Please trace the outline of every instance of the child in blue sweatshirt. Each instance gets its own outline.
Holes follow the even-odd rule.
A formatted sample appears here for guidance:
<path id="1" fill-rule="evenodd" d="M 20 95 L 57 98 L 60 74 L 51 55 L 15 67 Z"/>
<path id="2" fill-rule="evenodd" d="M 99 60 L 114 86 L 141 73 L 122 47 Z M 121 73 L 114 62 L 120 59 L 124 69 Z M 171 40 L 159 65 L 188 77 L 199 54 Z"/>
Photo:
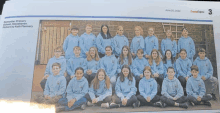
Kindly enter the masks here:
<path id="1" fill-rule="evenodd" d="M 132 75 L 130 68 L 128 65 L 124 65 L 122 68 L 122 74 L 121 72 L 120 77 L 117 78 L 117 81 L 115 89 L 116 93 L 112 98 L 112 103 L 110 104 L 110 108 L 117 108 L 121 106 L 131 106 L 135 108 L 135 107 L 139 107 L 140 106 L 140 102 L 138 101 L 136 96 L 135 96 L 137 89 L 135 86 L 135 79 Z"/>
<path id="2" fill-rule="evenodd" d="M 101 58 L 105 56 L 105 47 L 108 46 L 112 46 L 113 48 L 113 38 L 110 33 L 109 28 L 107 25 L 102 25 L 101 27 L 101 31 L 98 35 L 96 41 L 96 45 L 98 49 L 100 59 Z"/>
<path id="3" fill-rule="evenodd" d="M 77 46 L 75 47 L 74 48 L 74 53 L 76 55 L 72 57 L 68 60 L 67 65 L 67 70 L 68 76 L 72 79 L 75 75 L 75 71 L 74 70 L 78 67 L 84 67 L 85 63 L 84 61 L 86 60 L 80 56 L 81 50 L 82 49 L 78 46 Z"/>
<path id="4" fill-rule="evenodd" d="M 158 50 L 158 40 L 154 33 L 154 30 L 151 26 L 148 31 L 148 36 L 144 39 L 145 45 L 144 52 L 145 58 L 148 58 L 146 59 L 150 58 L 151 55 L 151 51 L 154 49 Z"/>
<path id="5" fill-rule="evenodd" d="M 100 60 L 97 49 L 95 48 L 97 47 L 91 47 L 89 51 L 89 55 L 88 53 L 86 60 L 85 58 L 85 63 L 83 69 L 84 67 L 84 77 L 87 78 L 87 79 L 90 86 L 92 80 L 94 79 L 97 72 L 100 67 L 99 60 Z"/>
<path id="6" fill-rule="evenodd" d="M 136 26 L 135 29 L 135 36 L 132 40 L 130 47 L 131 53 L 132 53 L 132 57 L 135 58 L 137 53 L 137 50 L 140 49 L 144 49 L 145 44 L 144 46 L 143 30 L 140 26 Z"/>
<path id="7" fill-rule="evenodd" d="M 192 61 L 190 62 L 193 62 L 193 58 L 195 54 L 195 46 L 194 42 L 192 38 L 188 36 L 188 30 L 185 28 L 183 28 L 182 31 L 182 36 L 178 41 L 178 52 L 179 54 L 181 49 L 185 49 L 187 53 L 187 57 Z"/>
<path id="8" fill-rule="evenodd" d="M 61 76 L 65 76 L 66 78 L 67 82 L 68 80 L 69 82 L 70 78 L 64 75 L 66 75 L 65 70 L 66 72 L 66 60 L 62 55 L 61 57 L 62 52 L 62 48 L 60 46 L 58 47 L 54 50 L 54 57 L 50 58 L 47 64 L 43 79 L 42 80 L 40 83 L 41 87 L 44 91 L 45 87 L 45 85 L 48 77 L 53 74 L 52 71 L 52 66 L 54 63 L 58 63 L 61 64 L 61 69 L 60 74 Z"/>
<path id="9" fill-rule="evenodd" d="M 162 39 L 161 43 L 161 47 L 162 55 L 165 56 L 166 49 L 167 51 L 168 49 L 172 52 L 172 56 L 175 57 L 176 57 L 177 49 L 177 45 L 175 40 L 173 39 L 172 32 L 171 30 L 167 30 L 166 34 L 167 38 L 166 39 Z"/>
<path id="10" fill-rule="evenodd" d="M 92 32 L 91 34 L 92 30 L 92 26 L 91 24 L 87 24 L 85 30 L 86 28 L 86 32 L 80 36 L 80 38 L 79 45 L 82 51 L 81 52 L 80 56 L 84 58 L 86 58 L 88 54 L 90 47 L 92 47 L 92 46 L 96 47 L 96 37 Z"/>
<path id="11" fill-rule="evenodd" d="M 105 108 L 109 108 L 109 103 L 110 103 L 112 99 L 111 100 L 112 96 L 112 89 L 110 81 L 110 79 L 106 74 L 106 73 L 103 69 L 99 69 L 93 81 L 92 80 L 92 84 L 90 88 L 89 87 L 89 92 L 87 93 L 85 97 L 86 97 L 88 101 L 87 104 L 89 106 L 94 105 L 98 105 Z"/>
<path id="12" fill-rule="evenodd" d="M 162 90 L 161 94 L 162 94 L 161 98 L 160 98 L 163 103 L 163 107 L 170 106 L 176 106 L 184 108 L 188 109 L 187 98 L 185 95 L 184 97 L 183 88 L 181 85 L 179 81 L 174 75 L 175 75 L 175 71 L 173 67 L 169 67 L 167 70 L 167 75 L 168 75 L 164 80 L 162 86 Z"/>
<path id="13" fill-rule="evenodd" d="M 117 35 L 114 37 L 113 42 L 114 53 L 116 57 L 119 57 L 121 53 L 122 47 L 126 45 L 129 46 L 129 42 L 127 38 L 127 36 L 126 38 L 123 34 L 124 30 L 123 32 L 123 27 L 122 26 L 118 26 L 117 31 Z"/>
<path id="14" fill-rule="evenodd" d="M 58 101 L 59 107 L 56 107 L 56 112 L 63 111 L 71 111 L 77 108 L 81 107 L 81 109 L 85 109 L 87 100 L 84 96 L 88 93 L 88 82 L 86 78 L 82 76 L 84 71 L 83 68 L 79 67 L 75 70 L 76 75 L 70 82 L 67 87 L 66 91 L 67 95 L 66 98 L 62 98 Z"/>
<path id="15" fill-rule="evenodd" d="M 194 65 L 191 68 L 191 72 L 193 76 L 188 79 L 187 83 L 186 88 L 188 99 L 194 107 L 195 103 L 196 105 L 200 104 L 204 104 L 210 106 L 211 106 L 210 99 L 211 101 L 212 97 L 211 94 L 207 94 L 206 96 L 206 90 L 205 85 L 203 81 L 199 75 L 198 77 L 199 71 L 198 66 Z"/>
<path id="16" fill-rule="evenodd" d="M 181 49 L 180 52 L 180 56 L 176 61 L 176 67 L 177 73 L 177 77 L 181 84 L 184 89 L 184 91 L 185 93 L 186 83 L 188 79 L 191 75 L 190 68 L 192 65 L 192 64 L 191 60 L 187 58 L 187 53 L 185 49 Z"/>
<path id="17" fill-rule="evenodd" d="M 160 96 L 156 95 L 157 93 L 157 82 L 152 77 L 152 72 L 150 67 L 148 66 L 146 66 L 143 71 L 143 73 L 145 77 L 142 78 L 139 84 L 139 87 L 140 95 L 137 96 L 137 97 L 140 102 L 141 106 L 150 105 L 156 106 L 163 107 L 161 102 L 160 101 Z"/>
<path id="18" fill-rule="evenodd" d="M 200 48 L 198 52 L 198 56 L 199 55 L 195 60 L 193 63 L 193 65 L 197 65 L 199 69 L 199 76 L 201 77 L 205 84 L 205 86 L 208 86 L 208 84 L 211 84 L 212 87 L 208 89 L 212 89 L 211 90 L 210 94 L 211 93 L 214 101 L 215 100 L 217 99 L 215 95 L 218 85 L 218 81 L 216 77 L 213 77 L 213 68 L 212 64 L 208 58 L 204 56 L 206 55 L 205 50 L 204 48 Z"/>
<path id="19" fill-rule="evenodd" d="M 75 26 L 74 25 L 71 29 L 71 34 L 68 35 L 64 41 L 63 45 L 63 49 L 65 53 L 65 57 L 67 60 L 71 58 L 73 55 L 74 57 L 73 49 L 75 46 L 79 46 L 79 38 L 78 33 L 79 29 Z"/>
<path id="20" fill-rule="evenodd" d="M 52 66 L 52 72 L 50 76 L 49 75 L 47 82 L 46 80 L 46 85 L 45 87 L 43 96 L 41 95 L 37 95 L 34 97 L 34 101 L 39 102 L 37 103 L 52 104 L 57 104 L 58 101 L 63 97 L 64 97 L 66 88 L 66 81 L 65 77 L 61 74 L 60 73 L 61 69 L 61 65 L 58 63 L 53 63 Z"/>
<path id="21" fill-rule="evenodd" d="M 166 50 L 165 55 L 163 59 L 163 64 L 164 74 L 164 78 L 168 77 L 167 76 L 167 73 L 164 73 L 167 71 L 168 67 L 173 67 L 176 73 L 176 65 L 175 60 L 171 51 L 172 50 L 167 49 L 169 50 Z M 175 75 L 176 77 L 176 74 Z"/>
<path id="22" fill-rule="evenodd" d="M 113 55 L 112 54 L 112 50 L 111 46 L 106 46 L 105 51 L 106 49 L 106 53 L 105 57 L 103 57 L 100 61 L 100 68 L 104 69 L 110 79 L 110 81 L 112 85 L 113 90 L 113 92 L 115 87 L 116 81 L 116 77 L 117 73 L 116 75 L 117 67 L 117 60 L 115 56 Z"/>

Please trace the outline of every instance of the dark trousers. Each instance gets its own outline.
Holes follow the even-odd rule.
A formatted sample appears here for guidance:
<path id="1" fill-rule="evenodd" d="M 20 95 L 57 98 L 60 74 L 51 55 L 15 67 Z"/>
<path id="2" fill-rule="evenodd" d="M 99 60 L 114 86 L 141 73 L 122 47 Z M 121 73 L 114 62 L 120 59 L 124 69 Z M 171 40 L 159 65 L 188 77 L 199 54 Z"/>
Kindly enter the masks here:
<path id="1" fill-rule="evenodd" d="M 100 101 L 95 104 L 100 105 L 103 103 L 110 103 L 112 100 L 112 96 L 108 96 L 104 99 L 102 100 L 104 101 Z M 88 92 L 85 96 L 85 97 L 88 101 L 92 102 L 92 100 L 89 95 Z M 96 97 L 97 99 L 97 96 Z"/>
<path id="2" fill-rule="evenodd" d="M 161 96 L 160 99 L 163 103 L 165 103 L 170 106 L 174 106 L 176 101 L 176 103 L 183 103 L 187 102 L 187 97 L 185 96 L 183 96 L 179 98 L 176 100 L 171 99 L 164 96 Z"/>
<path id="3" fill-rule="evenodd" d="M 100 58 L 101 58 L 105 56 L 106 55 L 101 53 L 99 52 L 98 51 L 99 57 Z"/>
<path id="4" fill-rule="evenodd" d="M 139 84 L 140 80 L 144 77 L 140 78 L 140 76 L 135 76 L 136 84 L 137 91 L 136 95 L 139 95 L 140 94 L 139 89 Z"/>
<path id="5" fill-rule="evenodd" d="M 140 102 L 141 104 L 141 106 L 149 105 L 153 105 L 153 103 L 160 101 L 160 96 L 156 95 L 155 96 L 153 99 L 152 98 L 150 102 L 147 102 L 145 98 L 141 95 L 138 95 L 137 98 Z"/>
<path id="6" fill-rule="evenodd" d="M 185 78 L 186 77 L 180 76 L 179 75 L 178 79 L 180 82 L 183 88 L 186 88 L 186 82 L 187 82 Z"/>
<path id="7" fill-rule="evenodd" d="M 44 90 L 45 88 L 46 83 L 47 79 L 43 79 L 40 83 L 42 89 Z M 66 78 L 67 83 L 66 87 L 71 79 L 70 76 L 67 75 L 65 78 Z"/>
<path id="8" fill-rule="evenodd" d="M 97 73 L 91 73 L 93 74 L 89 75 L 86 73 L 85 72 L 84 77 L 88 80 L 89 86 L 94 78 L 95 78 L 96 74 Z"/>
<path id="9" fill-rule="evenodd" d="M 192 102 L 197 105 L 201 103 L 202 102 L 206 102 L 211 100 L 212 98 L 212 96 L 210 95 L 204 95 L 201 99 L 201 101 L 197 101 L 197 98 L 194 97 L 190 95 L 188 95 L 187 99 L 191 102 Z"/>
<path id="10" fill-rule="evenodd" d="M 132 106 L 132 104 L 138 101 L 136 96 L 134 95 L 133 94 L 130 98 L 130 99 L 127 100 L 127 102 L 126 106 Z M 124 106 L 122 104 L 121 98 L 119 98 L 116 94 L 112 96 L 112 102 L 118 104 L 120 104 L 120 106 Z"/>
<path id="11" fill-rule="evenodd" d="M 87 100 L 85 97 L 82 97 L 82 98 L 78 100 L 69 108 L 68 106 L 68 102 L 67 98 L 61 98 L 58 102 L 59 105 L 61 106 L 65 106 L 65 111 L 70 111 L 80 107 L 81 105 L 86 104 Z"/>
<path id="12" fill-rule="evenodd" d="M 163 74 L 159 74 L 159 77 L 155 78 L 155 79 L 157 82 L 158 83 L 157 88 L 158 90 L 157 95 L 161 95 L 162 81 L 163 83 L 164 75 Z"/>

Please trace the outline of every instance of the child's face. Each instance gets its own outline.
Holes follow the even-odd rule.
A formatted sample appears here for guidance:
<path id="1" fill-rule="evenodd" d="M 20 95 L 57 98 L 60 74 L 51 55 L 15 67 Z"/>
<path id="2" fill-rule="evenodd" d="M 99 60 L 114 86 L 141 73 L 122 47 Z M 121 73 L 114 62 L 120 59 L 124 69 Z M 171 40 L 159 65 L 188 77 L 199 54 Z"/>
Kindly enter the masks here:
<path id="1" fill-rule="evenodd" d="M 144 72 L 144 76 L 147 78 L 150 78 L 151 72 L 149 70 L 145 70 Z"/>
<path id="2" fill-rule="evenodd" d="M 167 73 L 168 77 L 168 79 L 172 80 L 174 77 L 175 73 L 173 69 L 168 69 Z"/>
<path id="3" fill-rule="evenodd" d="M 140 36 L 140 30 L 137 28 L 135 28 L 135 34 L 136 36 Z"/>
<path id="4" fill-rule="evenodd" d="M 109 56 L 113 53 L 112 52 L 111 48 L 106 48 L 106 55 Z"/>
<path id="5" fill-rule="evenodd" d="M 182 32 L 182 35 L 185 37 L 189 36 L 188 35 L 188 31 L 184 29 Z"/>
<path id="6" fill-rule="evenodd" d="M 156 59 L 158 55 L 156 51 L 155 51 L 151 53 L 153 54 L 152 55 L 153 59 Z"/>
<path id="7" fill-rule="evenodd" d="M 102 29 L 103 33 L 107 34 L 107 30 L 108 30 L 106 26 L 103 26 Z"/>
<path id="8" fill-rule="evenodd" d="M 123 35 L 123 28 L 121 26 L 117 31 L 118 35 Z"/>
<path id="9" fill-rule="evenodd" d="M 171 37 L 172 33 L 171 30 L 167 30 L 166 35 L 167 37 Z"/>
<path id="10" fill-rule="evenodd" d="M 89 52 L 91 56 L 95 56 L 95 49 L 93 48 L 92 47 L 89 51 Z"/>
<path id="11" fill-rule="evenodd" d="M 52 69 L 52 71 L 54 75 L 58 75 L 61 69 L 61 68 L 58 67 L 60 66 L 53 66 Z"/>
<path id="12" fill-rule="evenodd" d="M 185 51 L 181 51 L 180 53 L 181 59 L 185 59 L 187 55 Z"/>
<path id="13" fill-rule="evenodd" d="M 167 59 L 171 59 L 171 52 L 169 51 L 166 52 L 166 57 Z"/>
<path id="14" fill-rule="evenodd" d="M 197 78 L 199 71 L 193 70 L 191 72 L 194 78 Z"/>
<path id="15" fill-rule="evenodd" d="M 153 28 L 149 28 L 148 33 L 151 37 L 154 33 L 154 32 Z"/>
<path id="16" fill-rule="evenodd" d="M 141 59 L 143 58 L 143 53 L 142 53 L 138 51 L 137 54 L 138 58 Z"/>
<path id="17" fill-rule="evenodd" d="M 123 67 L 122 72 L 125 78 L 126 77 L 129 75 L 129 69 L 125 68 L 124 69 Z"/>
<path id="18" fill-rule="evenodd" d="M 128 55 L 128 51 L 127 48 L 123 48 L 123 55 L 126 56 Z"/>
<path id="19" fill-rule="evenodd" d="M 79 56 L 81 52 L 82 51 L 76 48 L 74 50 L 74 54 L 78 56 Z"/>
<path id="20" fill-rule="evenodd" d="M 104 72 L 100 71 L 98 75 L 98 80 L 100 81 L 104 80 L 105 76 Z"/>
<path id="21" fill-rule="evenodd" d="M 88 26 L 86 28 L 86 32 L 89 33 L 93 32 L 92 31 L 92 27 Z"/>
<path id="22" fill-rule="evenodd" d="M 74 29 L 72 30 L 71 31 L 72 35 L 76 36 L 78 34 L 78 30 Z"/>
<path id="23" fill-rule="evenodd" d="M 77 80 L 79 80 L 83 77 L 83 73 L 84 74 L 82 70 L 77 70 L 75 74 Z"/>
<path id="24" fill-rule="evenodd" d="M 206 54 L 205 52 L 199 52 L 198 54 L 200 58 L 200 59 L 204 59 Z"/>
<path id="25" fill-rule="evenodd" d="M 61 56 L 62 52 L 62 51 L 58 49 L 59 50 L 55 50 L 54 53 L 56 58 L 59 58 Z"/>

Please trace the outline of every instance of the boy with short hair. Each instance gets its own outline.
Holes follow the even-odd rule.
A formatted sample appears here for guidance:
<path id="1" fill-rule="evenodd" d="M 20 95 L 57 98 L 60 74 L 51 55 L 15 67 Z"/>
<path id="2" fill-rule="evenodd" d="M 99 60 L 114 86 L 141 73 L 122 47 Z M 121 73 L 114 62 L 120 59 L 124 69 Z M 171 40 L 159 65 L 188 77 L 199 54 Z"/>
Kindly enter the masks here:
<path id="1" fill-rule="evenodd" d="M 211 103 L 209 102 L 212 98 L 213 97 L 209 94 L 205 95 L 206 91 L 205 85 L 203 81 L 199 75 L 198 77 L 199 71 L 199 70 L 197 66 L 195 65 L 194 64 L 191 68 L 191 72 L 193 76 L 189 78 L 186 85 L 186 89 L 189 102 L 194 106 L 194 104 L 198 105 L 199 104 L 204 104 L 210 106 L 211 106 Z"/>
<path id="2" fill-rule="evenodd" d="M 95 48 L 96 46 L 96 37 L 92 32 L 91 34 L 92 30 L 92 26 L 91 24 L 87 24 L 85 29 L 86 31 L 85 33 L 80 36 L 80 38 L 79 45 L 82 50 L 81 52 L 81 56 L 84 58 L 86 58 L 86 57 L 88 53 L 90 48 L 94 46 Z"/>
<path id="3" fill-rule="evenodd" d="M 50 76 L 49 76 L 45 86 L 44 93 L 43 95 L 37 95 L 34 97 L 34 101 L 38 103 L 51 104 L 57 104 L 58 100 L 65 96 L 66 84 L 66 80 L 64 76 L 60 73 L 61 71 L 61 65 L 58 63 L 53 63 L 52 66 L 52 72 Z"/>
<path id="4" fill-rule="evenodd" d="M 45 87 L 45 85 L 48 77 L 53 74 L 52 71 L 52 66 L 54 63 L 58 63 L 61 64 L 61 68 L 60 75 L 64 76 L 66 69 L 66 60 L 62 55 L 61 57 L 62 52 L 62 48 L 63 47 L 59 46 L 58 47 L 54 49 L 54 57 L 50 58 L 47 64 L 43 79 L 42 80 L 40 83 L 41 87 L 44 91 Z M 67 77 L 66 79 L 68 79 Z"/>
<path id="5" fill-rule="evenodd" d="M 216 77 L 213 77 L 213 69 L 212 64 L 208 58 L 204 56 L 206 55 L 205 50 L 204 48 L 200 48 L 198 52 L 198 56 L 193 63 L 193 65 L 197 65 L 199 69 L 199 75 L 202 79 L 204 82 L 206 87 L 209 84 L 211 84 L 211 92 L 210 92 L 214 101 L 215 100 L 217 99 L 215 95 L 218 84 L 218 81 Z"/>

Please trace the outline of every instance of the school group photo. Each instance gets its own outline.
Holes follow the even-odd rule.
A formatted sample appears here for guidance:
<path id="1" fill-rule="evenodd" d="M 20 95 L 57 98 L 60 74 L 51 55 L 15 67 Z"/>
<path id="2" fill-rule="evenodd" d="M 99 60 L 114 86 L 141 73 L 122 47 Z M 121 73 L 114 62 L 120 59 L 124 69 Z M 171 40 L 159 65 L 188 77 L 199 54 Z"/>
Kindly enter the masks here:
<path id="1" fill-rule="evenodd" d="M 218 103 L 219 97 L 219 88 L 215 47 L 213 31 L 213 25 L 198 24 L 151 22 L 129 21 L 86 20 L 41 20 L 39 26 L 39 31 L 37 43 L 31 101 L 37 103 L 55 105 L 56 112 L 60 112 L 91 109 L 94 107 L 109 111 L 114 110 L 119 112 L 121 109 L 132 108 L 132 111 L 144 111 L 148 108 L 154 108 L 147 111 L 153 111 L 174 110 L 192 109 L 190 110 L 209 109 L 217 109 L 219 105 Z"/>

